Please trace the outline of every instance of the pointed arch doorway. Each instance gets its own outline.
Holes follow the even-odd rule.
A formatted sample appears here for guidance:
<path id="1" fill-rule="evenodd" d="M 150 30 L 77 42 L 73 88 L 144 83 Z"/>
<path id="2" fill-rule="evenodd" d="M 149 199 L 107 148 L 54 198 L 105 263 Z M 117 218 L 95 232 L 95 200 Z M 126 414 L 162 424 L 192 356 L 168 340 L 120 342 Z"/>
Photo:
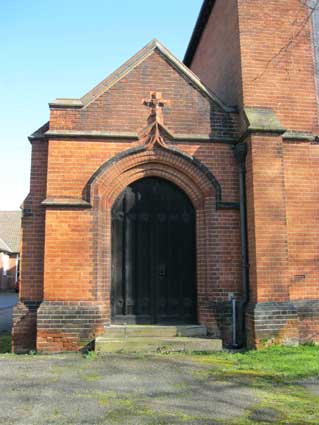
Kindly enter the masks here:
<path id="1" fill-rule="evenodd" d="M 164 324 L 197 323 L 196 300 L 196 243 L 195 226 L 196 220 L 194 207 L 185 193 L 174 184 L 169 181 L 156 177 L 146 177 L 131 184 L 119 195 L 112 207 L 112 272 L 111 295 L 111 318 L 113 323 L 142 324 Z"/>

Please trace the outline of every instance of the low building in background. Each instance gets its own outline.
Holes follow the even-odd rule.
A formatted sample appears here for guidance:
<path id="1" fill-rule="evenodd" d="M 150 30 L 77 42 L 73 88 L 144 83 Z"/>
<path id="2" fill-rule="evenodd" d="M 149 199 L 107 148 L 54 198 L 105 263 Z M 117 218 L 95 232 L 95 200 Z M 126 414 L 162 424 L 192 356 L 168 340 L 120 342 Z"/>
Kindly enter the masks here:
<path id="1" fill-rule="evenodd" d="M 16 289 L 19 275 L 19 262 L 21 234 L 21 211 L 0 211 L 0 291 L 14 290 Z"/>

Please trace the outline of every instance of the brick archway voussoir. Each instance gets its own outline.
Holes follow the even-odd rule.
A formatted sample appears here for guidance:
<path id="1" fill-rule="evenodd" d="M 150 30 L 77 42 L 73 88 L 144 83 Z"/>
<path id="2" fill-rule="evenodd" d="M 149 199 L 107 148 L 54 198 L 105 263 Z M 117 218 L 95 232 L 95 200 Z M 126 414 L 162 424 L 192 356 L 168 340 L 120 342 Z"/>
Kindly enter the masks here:
<path id="1" fill-rule="evenodd" d="M 114 181 L 110 182 L 108 189 L 103 193 L 103 198 L 106 197 L 106 203 L 110 208 L 122 191 L 130 184 L 145 177 L 158 177 L 170 181 L 175 184 L 186 193 L 196 209 L 200 208 L 202 206 L 205 195 L 202 191 L 197 188 L 189 177 L 184 175 L 180 175 L 174 171 L 174 172 L 168 167 L 163 166 L 159 167 L 158 164 L 147 164 L 142 167 L 135 168 L 128 170 L 122 174 L 120 179 L 114 179 Z"/>
<path id="2" fill-rule="evenodd" d="M 216 189 L 208 178 L 199 168 L 182 158 L 167 150 L 157 150 L 144 151 L 127 156 L 108 167 L 103 171 L 93 180 L 90 188 L 91 198 L 105 199 L 108 206 L 111 206 L 117 197 L 129 184 L 146 176 L 157 176 L 168 180 L 172 182 L 182 189 L 189 197 L 196 208 L 203 204 L 205 198 L 213 195 Z"/>

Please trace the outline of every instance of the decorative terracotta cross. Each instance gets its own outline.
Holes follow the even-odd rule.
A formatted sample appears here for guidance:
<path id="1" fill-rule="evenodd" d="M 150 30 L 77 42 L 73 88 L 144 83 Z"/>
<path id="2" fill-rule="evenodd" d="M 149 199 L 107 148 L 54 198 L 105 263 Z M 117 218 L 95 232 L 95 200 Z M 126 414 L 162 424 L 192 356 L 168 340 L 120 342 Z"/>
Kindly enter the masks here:
<path id="1" fill-rule="evenodd" d="M 153 119 L 153 121 L 156 121 L 163 125 L 164 118 L 163 117 L 163 108 L 165 104 L 169 104 L 169 101 L 164 100 L 162 97 L 162 93 L 160 92 L 150 92 L 150 100 L 143 100 L 143 104 L 151 108 L 151 116 Z"/>
<path id="2" fill-rule="evenodd" d="M 150 100 L 143 99 L 143 104 L 151 108 L 151 112 L 150 116 L 148 120 L 149 124 L 147 131 L 141 139 L 141 142 L 146 145 L 147 149 L 153 148 L 155 144 L 159 144 L 162 148 L 168 148 L 163 137 L 161 134 L 161 130 L 163 126 L 164 121 L 163 112 L 163 107 L 168 104 L 170 104 L 170 102 L 163 99 L 162 97 L 162 93 L 158 92 L 150 92 Z"/>

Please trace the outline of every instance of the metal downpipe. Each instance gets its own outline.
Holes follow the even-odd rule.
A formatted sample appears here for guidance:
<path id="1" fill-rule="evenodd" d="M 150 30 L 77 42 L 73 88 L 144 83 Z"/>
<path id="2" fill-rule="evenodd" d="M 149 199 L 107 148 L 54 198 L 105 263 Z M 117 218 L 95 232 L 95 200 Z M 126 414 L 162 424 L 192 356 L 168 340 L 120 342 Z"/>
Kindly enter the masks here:
<path id="1" fill-rule="evenodd" d="M 247 146 L 244 142 L 235 146 L 234 151 L 235 157 L 239 164 L 239 178 L 240 200 L 240 225 L 241 247 L 241 264 L 242 296 L 238 304 L 238 311 L 236 323 L 237 331 L 236 348 L 240 348 L 246 345 L 245 313 L 247 304 L 249 300 L 249 269 L 248 254 L 247 231 L 247 222 L 246 199 L 246 183 L 245 185 L 246 167 L 245 165 L 247 152 Z"/>

